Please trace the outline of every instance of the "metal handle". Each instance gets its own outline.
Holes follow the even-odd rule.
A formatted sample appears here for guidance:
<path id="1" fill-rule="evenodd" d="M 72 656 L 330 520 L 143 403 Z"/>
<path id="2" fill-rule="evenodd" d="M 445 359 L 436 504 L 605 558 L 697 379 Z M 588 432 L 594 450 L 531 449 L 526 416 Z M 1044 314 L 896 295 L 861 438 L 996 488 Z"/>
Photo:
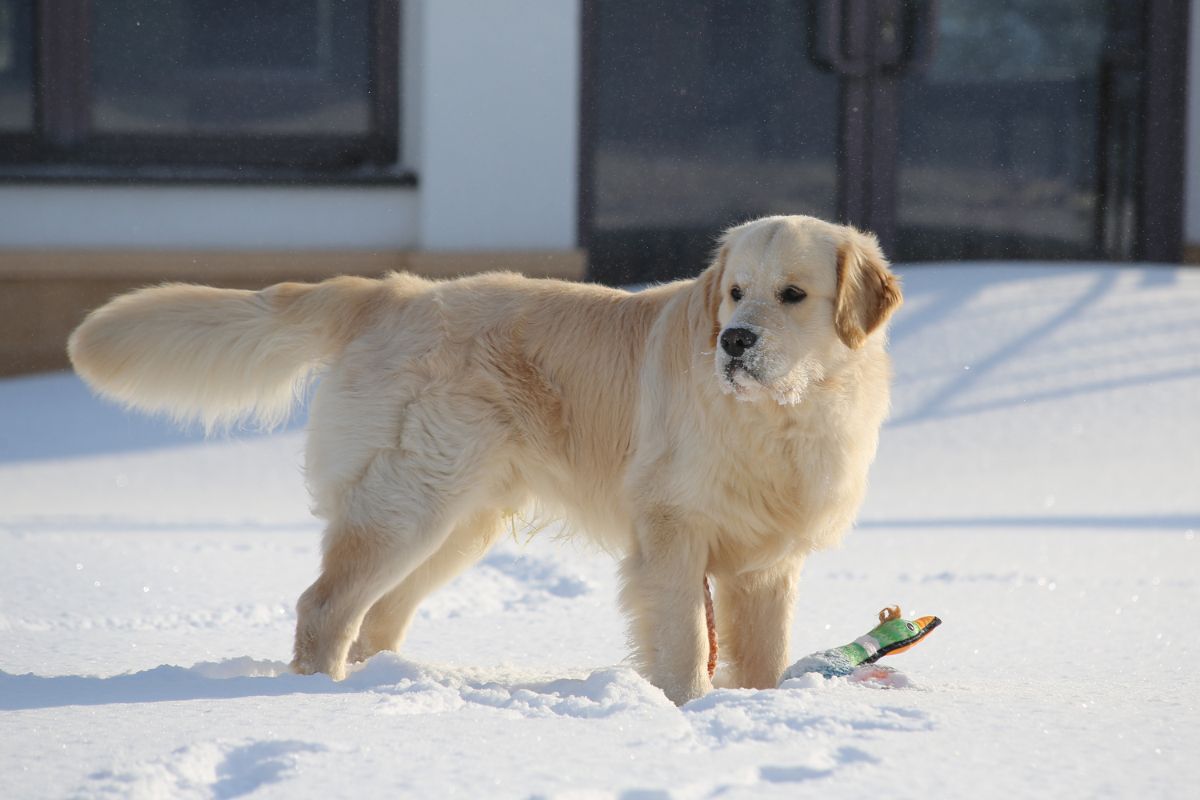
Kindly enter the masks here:
<path id="1" fill-rule="evenodd" d="M 880 60 L 879 67 L 882 74 L 892 76 L 921 73 L 928 68 L 935 55 L 937 38 L 938 0 L 904 0 L 902 11 L 903 44 L 892 57 Z"/>
<path id="2" fill-rule="evenodd" d="M 923 71 L 933 59 L 937 34 L 937 0 L 818 0 L 814 3 L 810 29 L 810 58 L 817 66 L 844 77 L 863 78 L 876 74 L 892 76 Z M 853 4 L 847 14 L 847 3 Z"/>
<path id="3" fill-rule="evenodd" d="M 810 35 L 810 58 L 818 66 L 845 77 L 865 77 L 873 71 L 874 67 L 869 47 L 862 46 L 865 42 L 852 42 L 857 38 L 861 38 L 861 14 L 851 16 L 851 22 L 856 23 L 851 30 L 845 30 L 844 0 L 819 0 L 815 3 Z M 847 44 L 858 44 L 861 52 L 856 54 L 848 52 Z"/>

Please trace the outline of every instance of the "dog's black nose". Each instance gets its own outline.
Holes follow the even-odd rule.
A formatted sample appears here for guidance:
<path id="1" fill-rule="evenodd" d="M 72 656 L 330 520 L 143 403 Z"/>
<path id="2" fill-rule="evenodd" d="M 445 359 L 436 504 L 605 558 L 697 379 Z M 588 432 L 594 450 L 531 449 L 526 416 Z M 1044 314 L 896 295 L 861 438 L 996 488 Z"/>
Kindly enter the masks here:
<path id="1" fill-rule="evenodd" d="M 720 337 L 720 343 L 723 350 L 731 357 L 740 357 L 744 352 L 755 344 L 758 338 L 755 333 L 745 328 L 731 328 L 723 331 Z"/>

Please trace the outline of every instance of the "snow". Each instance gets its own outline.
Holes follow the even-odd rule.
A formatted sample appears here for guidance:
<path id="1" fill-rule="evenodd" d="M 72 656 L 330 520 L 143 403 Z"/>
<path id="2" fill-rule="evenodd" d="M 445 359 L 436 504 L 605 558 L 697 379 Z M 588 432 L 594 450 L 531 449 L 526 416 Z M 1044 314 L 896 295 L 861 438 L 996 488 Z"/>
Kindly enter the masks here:
<path id="1" fill-rule="evenodd" d="M 531 539 L 520 530 L 423 607 L 403 654 L 379 654 L 341 683 L 287 673 L 295 598 L 316 574 L 320 528 L 309 516 L 300 473 L 301 429 L 211 441 L 94 401 L 74 377 L 63 374 L 0 381 L 0 785 L 1 797 L 315 797 L 370 796 L 615 798 L 790 797 L 833 792 L 845 797 L 1190 797 L 1200 779 L 1200 657 L 1194 623 L 1200 580 L 1200 271 L 1155 266 L 958 264 L 902 267 L 908 301 L 892 327 L 896 397 L 859 525 L 840 549 L 811 557 L 801 584 L 792 645 L 794 658 L 849 642 L 874 626 L 879 608 L 899 602 L 907 616 L 937 614 L 945 623 L 919 645 L 852 679 L 802 675 L 771 691 L 718 691 L 679 710 L 628 667 L 612 560 L 544 532 Z"/>

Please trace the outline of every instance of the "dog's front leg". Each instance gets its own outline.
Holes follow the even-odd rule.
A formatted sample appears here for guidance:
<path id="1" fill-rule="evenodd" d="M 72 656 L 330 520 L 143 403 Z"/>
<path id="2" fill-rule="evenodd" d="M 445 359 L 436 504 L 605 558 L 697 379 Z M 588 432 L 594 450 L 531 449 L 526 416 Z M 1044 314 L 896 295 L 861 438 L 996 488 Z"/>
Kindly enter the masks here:
<path id="1" fill-rule="evenodd" d="M 790 625 L 802 559 L 765 570 L 717 576 L 714 601 L 718 640 L 727 675 L 720 685 L 742 688 L 765 689 L 775 687 L 788 662 Z"/>
<path id="2" fill-rule="evenodd" d="M 668 514 L 656 514 L 639 527 L 635 548 L 622 562 L 622 605 L 628 616 L 638 669 L 671 700 L 679 705 L 703 695 L 712 688 L 707 671 L 708 639 L 705 611 L 704 584 L 707 550 Z"/>

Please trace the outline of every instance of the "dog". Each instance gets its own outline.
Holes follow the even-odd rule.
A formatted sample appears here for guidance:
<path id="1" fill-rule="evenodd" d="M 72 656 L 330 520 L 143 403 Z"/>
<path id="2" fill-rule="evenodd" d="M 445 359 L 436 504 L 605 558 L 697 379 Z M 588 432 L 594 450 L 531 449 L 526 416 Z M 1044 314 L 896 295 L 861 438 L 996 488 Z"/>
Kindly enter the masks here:
<path id="1" fill-rule="evenodd" d="M 799 571 L 808 553 L 836 544 L 857 514 L 890 400 L 886 323 L 903 296 L 873 235 L 808 217 L 775 215 L 732 227 L 720 238 L 714 260 L 698 277 L 630 292 L 606 287 L 493 273 L 437 282 L 398 272 L 379 279 L 340 277 L 313 284 L 281 283 L 257 292 L 178 284 L 142 289 L 116 298 L 89 315 L 70 337 L 68 351 L 75 369 L 96 391 L 132 407 L 218 427 L 250 415 L 269 426 L 285 419 L 310 374 L 323 371 L 311 403 L 305 470 L 316 514 L 325 521 L 321 574 L 298 600 L 293 670 L 343 679 L 348 664 L 399 647 L 420 600 L 485 554 L 514 510 L 535 504 L 620 556 L 621 592 L 636 667 L 673 702 L 682 704 L 711 690 L 705 605 L 708 576 L 715 585 L 715 626 L 722 649 L 721 685 L 774 688 L 787 663 L 789 629 Z"/>

